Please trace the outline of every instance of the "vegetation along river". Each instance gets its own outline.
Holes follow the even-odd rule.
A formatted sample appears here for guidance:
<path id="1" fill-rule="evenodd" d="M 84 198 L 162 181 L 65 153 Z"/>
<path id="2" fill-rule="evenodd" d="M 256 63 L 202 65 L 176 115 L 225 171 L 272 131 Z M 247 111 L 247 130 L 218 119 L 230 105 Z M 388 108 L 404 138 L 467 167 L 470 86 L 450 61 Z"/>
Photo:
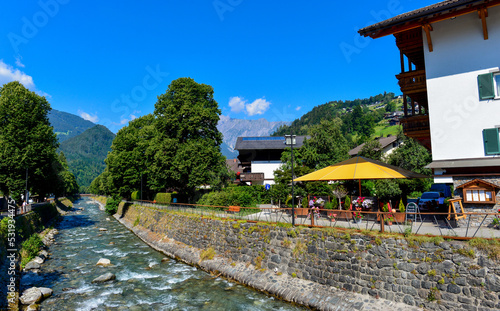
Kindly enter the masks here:
<path id="1" fill-rule="evenodd" d="M 41 303 L 41 310 L 303 310 L 302 308 L 292 305 L 248 288 L 214 276 L 190 266 L 172 259 L 162 262 L 164 255 L 150 248 L 125 227 L 99 209 L 98 205 L 87 199 L 76 201 L 73 211 L 62 218 L 57 226 L 59 233 L 56 237 L 56 242 L 49 249 L 51 256 L 42 266 L 39 276 L 25 275 L 21 281 L 22 287 L 40 286 L 53 288 L 54 295 Z M 92 280 L 108 272 L 116 274 L 116 281 L 100 284 L 93 284 Z M 108 258 L 113 265 L 107 267 L 95 266 L 100 258 Z M 74 210 L 83 207 L 83 211 Z M 103 227 L 108 231 L 99 231 Z"/>

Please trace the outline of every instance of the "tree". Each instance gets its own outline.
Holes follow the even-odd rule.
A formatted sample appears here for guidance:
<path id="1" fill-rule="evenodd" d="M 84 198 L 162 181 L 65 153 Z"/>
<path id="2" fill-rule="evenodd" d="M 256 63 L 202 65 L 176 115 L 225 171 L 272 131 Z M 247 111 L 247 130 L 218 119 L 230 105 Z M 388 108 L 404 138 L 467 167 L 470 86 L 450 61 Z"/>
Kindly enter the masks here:
<path id="1" fill-rule="evenodd" d="M 44 195 L 54 190 L 56 174 L 55 168 L 57 160 L 56 149 L 58 145 L 53 129 L 50 124 L 47 115 L 51 108 L 46 99 L 28 90 L 20 83 L 16 81 L 5 84 L 0 90 L 0 190 L 5 194 L 19 199 L 25 188 L 26 178 L 26 170 L 28 170 L 28 186 L 32 192 Z"/>
<path id="2" fill-rule="evenodd" d="M 382 147 L 379 141 L 377 140 L 373 140 L 366 142 L 361 149 L 358 154 L 360 156 L 368 158 L 375 160 L 381 161 L 382 155 Z"/>
<path id="3" fill-rule="evenodd" d="M 57 196 L 62 195 L 73 194 L 78 193 L 79 187 L 75 176 L 69 170 L 66 158 L 63 152 L 61 151 L 58 156 L 57 166 L 55 169 L 58 173 L 57 183 L 57 187 L 55 193 Z"/>
<path id="4" fill-rule="evenodd" d="M 112 192 L 115 192 L 122 197 L 130 198 L 133 191 L 141 189 L 141 180 L 143 185 L 143 190 L 146 190 L 149 173 L 148 167 L 151 163 L 151 159 L 145 154 L 154 137 L 154 117 L 151 113 L 130 122 L 127 126 L 120 129 L 114 139 L 111 147 L 112 151 L 108 155 L 105 161 L 109 172 L 110 187 Z"/>
<path id="5" fill-rule="evenodd" d="M 322 120 L 321 123 L 311 128 L 310 132 L 311 138 L 306 141 L 302 149 L 303 164 L 314 169 L 320 169 L 333 164 L 340 162 L 349 158 L 348 152 L 349 148 L 348 142 L 341 131 L 342 121 L 337 118 L 330 120 Z"/>
<path id="6" fill-rule="evenodd" d="M 222 141 L 222 134 L 217 130 L 217 125 L 221 111 L 213 97 L 213 88 L 208 85 L 196 83 L 192 78 L 180 78 L 171 82 L 165 94 L 160 95 L 156 104 L 154 114 L 156 118 L 155 123 L 156 135 L 146 154 L 152 157 L 152 163 L 150 169 L 150 186 L 157 191 L 164 189 L 176 189 L 187 194 L 192 194 L 197 186 L 208 184 L 215 180 L 212 172 L 219 172 L 225 165 L 225 160 L 220 151 L 220 145 Z"/>
<path id="7" fill-rule="evenodd" d="M 397 108 L 396 103 L 394 101 L 390 101 L 392 102 L 387 103 L 385 107 L 385 111 L 388 112 L 395 112 Z"/>
<path id="8" fill-rule="evenodd" d="M 429 151 L 415 140 L 405 136 L 401 145 L 389 156 L 388 161 L 389 164 L 400 167 L 404 169 L 429 176 L 431 175 L 431 170 L 424 167 L 432 161 L 432 157 Z M 416 191 L 424 192 L 429 188 L 432 181 L 430 177 L 426 179 L 403 179 L 399 180 L 399 186 L 401 189 L 403 194 L 403 198 L 406 202 L 406 194 Z"/>

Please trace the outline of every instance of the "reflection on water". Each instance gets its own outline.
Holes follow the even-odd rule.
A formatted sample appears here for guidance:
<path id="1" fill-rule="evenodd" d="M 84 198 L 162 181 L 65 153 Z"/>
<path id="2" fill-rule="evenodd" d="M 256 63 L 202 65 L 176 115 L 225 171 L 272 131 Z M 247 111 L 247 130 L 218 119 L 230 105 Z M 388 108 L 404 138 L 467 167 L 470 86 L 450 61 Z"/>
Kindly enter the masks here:
<path id="1" fill-rule="evenodd" d="M 263 310 L 304 310 L 245 287 L 219 278 L 213 280 L 211 275 L 185 264 L 172 260 L 162 262 L 163 255 L 150 248 L 114 219 L 106 220 L 107 215 L 88 199 L 75 202 L 75 207 L 86 209 L 80 214 L 74 213 L 63 218 L 58 227 L 60 233 L 56 238 L 56 243 L 50 247 L 51 258 L 42 265 L 42 273 L 38 275 L 25 275 L 22 280 L 22 287 L 37 286 L 51 287 L 55 294 L 41 304 L 41 310 Z M 91 280 L 107 272 L 113 272 L 116 276 L 115 282 L 104 284 L 92 284 Z M 99 267 L 95 265 L 100 258 L 109 258 L 113 266 Z M 105 227 L 108 231 L 98 231 Z"/>

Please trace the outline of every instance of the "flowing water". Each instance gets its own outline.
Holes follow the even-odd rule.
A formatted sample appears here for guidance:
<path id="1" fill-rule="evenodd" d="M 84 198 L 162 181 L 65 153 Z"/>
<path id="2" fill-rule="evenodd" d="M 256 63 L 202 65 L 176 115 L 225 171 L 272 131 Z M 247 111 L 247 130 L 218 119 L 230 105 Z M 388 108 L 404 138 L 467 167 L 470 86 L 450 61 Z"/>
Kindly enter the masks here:
<path id="1" fill-rule="evenodd" d="M 104 212 L 99 210 L 96 204 L 85 198 L 75 203 L 75 208 L 84 208 L 81 212 L 71 211 L 57 226 L 59 233 L 56 237 L 56 242 L 50 248 L 51 257 L 42 266 L 42 272 L 38 275 L 25 275 L 21 282 L 23 287 L 37 286 L 50 287 L 54 292 L 53 296 L 41 303 L 41 310 L 305 310 L 298 307 L 265 295 L 259 292 L 220 278 L 213 279 L 211 275 L 195 268 L 172 259 L 162 263 L 164 255 L 154 250 L 145 244 L 126 228 Z M 116 281 L 102 284 L 92 284 L 91 280 L 107 272 L 116 274 Z M 95 265 L 100 258 L 108 258 L 113 265 L 108 267 L 100 267 Z M 98 231 L 105 227 L 107 231 Z"/>

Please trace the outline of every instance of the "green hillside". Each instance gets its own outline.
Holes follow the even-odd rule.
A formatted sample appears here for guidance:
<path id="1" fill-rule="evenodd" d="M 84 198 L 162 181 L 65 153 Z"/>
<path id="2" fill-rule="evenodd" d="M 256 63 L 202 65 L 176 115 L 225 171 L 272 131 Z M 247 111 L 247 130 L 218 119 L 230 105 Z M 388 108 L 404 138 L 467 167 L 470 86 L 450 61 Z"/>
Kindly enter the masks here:
<path id="1" fill-rule="evenodd" d="M 105 170 L 105 165 L 104 160 L 111 149 L 110 148 L 115 135 L 105 127 L 101 125 L 97 125 L 85 131 L 79 135 L 66 140 L 61 143 L 59 150 L 65 154 L 70 170 L 75 176 L 80 187 L 84 189 L 89 186 L 92 181 Z"/>
<path id="2" fill-rule="evenodd" d="M 379 94 L 368 98 L 342 101 L 343 100 L 331 101 L 315 107 L 298 119 L 294 120 L 290 126 L 285 125 L 279 128 L 272 136 L 282 136 L 290 133 L 291 129 L 295 135 L 307 135 L 309 129 L 313 126 L 319 124 L 323 119 L 330 120 L 336 117 L 343 117 L 351 110 L 359 106 L 363 106 L 366 110 L 375 111 L 377 107 L 382 108 L 388 103 L 392 101 L 394 97 L 394 93 L 388 93 L 384 92 L 384 94 Z M 380 120 L 375 120 L 376 124 Z"/>
<path id="3" fill-rule="evenodd" d="M 48 114 L 49 120 L 54 129 L 54 133 L 55 132 L 60 143 L 66 140 L 76 136 L 82 133 L 86 130 L 90 128 L 95 126 L 95 124 L 80 117 L 76 115 L 69 113 L 52 109 Z"/>

